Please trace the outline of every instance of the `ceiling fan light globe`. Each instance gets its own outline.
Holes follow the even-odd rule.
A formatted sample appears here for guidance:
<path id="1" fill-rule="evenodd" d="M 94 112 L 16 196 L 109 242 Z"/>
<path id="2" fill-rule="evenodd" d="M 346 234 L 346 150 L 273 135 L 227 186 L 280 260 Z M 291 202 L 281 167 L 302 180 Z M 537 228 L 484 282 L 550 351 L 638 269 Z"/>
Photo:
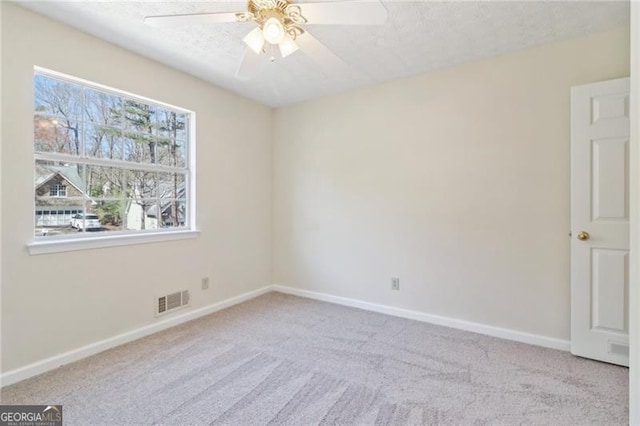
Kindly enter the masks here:
<path id="1" fill-rule="evenodd" d="M 290 55 L 297 51 L 300 48 L 290 35 L 286 35 L 283 39 L 279 44 L 279 48 L 282 58 L 285 58 Z"/>
<path id="2" fill-rule="evenodd" d="M 243 38 L 243 40 L 247 46 L 257 54 L 261 54 L 264 46 L 265 41 L 261 28 L 255 28 Z"/>
<path id="3" fill-rule="evenodd" d="M 265 22 L 262 30 L 264 38 L 268 43 L 275 44 L 279 44 L 284 38 L 286 34 L 283 25 L 280 20 L 274 17 L 271 17 Z"/>

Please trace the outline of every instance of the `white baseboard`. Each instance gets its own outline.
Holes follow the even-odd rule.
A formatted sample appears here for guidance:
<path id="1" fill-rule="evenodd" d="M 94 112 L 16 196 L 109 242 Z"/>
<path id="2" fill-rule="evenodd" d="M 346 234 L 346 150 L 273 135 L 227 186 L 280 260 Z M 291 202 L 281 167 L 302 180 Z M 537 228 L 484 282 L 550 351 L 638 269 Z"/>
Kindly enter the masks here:
<path id="1" fill-rule="evenodd" d="M 76 349 L 39 361 L 17 369 L 8 371 L 0 376 L 0 386 L 7 386 L 54 369 L 66 364 L 71 363 L 115 347 L 201 317 L 254 298 L 272 291 L 272 286 L 267 286 L 260 289 L 250 292 L 201 308 L 183 313 L 125 333 Z"/>
<path id="2" fill-rule="evenodd" d="M 272 289 L 278 292 L 352 307 L 433 324 L 478 333 L 495 337 L 543 347 L 566 351 L 570 351 L 570 341 L 538 335 L 462 320 L 384 305 L 376 304 L 359 300 L 337 296 L 279 285 L 273 285 Z"/>
<path id="3" fill-rule="evenodd" d="M 0 376 L 0 386 L 7 386 L 118 346 L 218 311 L 268 293 L 274 291 L 366 310 L 419 321 L 478 333 L 505 339 L 565 351 L 570 351 L 570 342 L 563 340 L 502 328 L 415 311 L 367 302 L 359 300 L 337 296 L 279 285 L 271 285 L 201 308 L 183 313 L 128 332 L 57 355 L 5 373 Z"/>

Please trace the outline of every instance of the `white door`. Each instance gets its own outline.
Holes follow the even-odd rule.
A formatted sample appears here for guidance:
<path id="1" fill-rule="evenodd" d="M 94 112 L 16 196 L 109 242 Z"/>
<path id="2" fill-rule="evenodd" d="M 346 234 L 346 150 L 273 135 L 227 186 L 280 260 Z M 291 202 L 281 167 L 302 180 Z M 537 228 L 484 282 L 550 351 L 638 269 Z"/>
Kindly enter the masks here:
<path id="1" fill-rule="evenodd" d="M 571 97 L 571 346 L 571 352 L 575 355 L 627 366 L 629 357 L 628 320 L 629 228 L 629 79 L 625 78 L 571 88 Z"/>

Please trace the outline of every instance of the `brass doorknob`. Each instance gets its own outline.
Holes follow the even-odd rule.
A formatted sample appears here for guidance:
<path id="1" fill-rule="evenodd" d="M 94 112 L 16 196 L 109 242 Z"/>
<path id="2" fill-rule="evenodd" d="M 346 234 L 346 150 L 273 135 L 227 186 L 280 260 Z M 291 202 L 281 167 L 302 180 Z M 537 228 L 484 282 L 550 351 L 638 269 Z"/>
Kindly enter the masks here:
<path id="1" fill-rule="evenodd" d="M 585 231 L 582 231 L 577 234 L 577 239 L 583 241 L 585 241 L 589 239 L 590 237 L 589 233 Z"/>

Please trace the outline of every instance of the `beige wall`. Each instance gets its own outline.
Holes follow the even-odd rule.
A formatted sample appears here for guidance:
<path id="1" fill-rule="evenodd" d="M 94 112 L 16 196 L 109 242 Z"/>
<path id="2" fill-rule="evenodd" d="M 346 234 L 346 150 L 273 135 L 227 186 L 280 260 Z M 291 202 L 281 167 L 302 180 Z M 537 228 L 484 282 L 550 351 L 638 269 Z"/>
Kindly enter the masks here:
<path id="1" fill-rule="evenodd" d="M 569 253 L 570 209 L 569 198 L 570 86 L 629 75 L 629 30 L 619 30 L 549 45 L 277 110 L 274 114 L 274 234 L 273 263 L 275 283 L 568 340 L 570 314 Z M 390 291 L 391 276 L 400 277 L 400 292 Z"/>
<path id="2" fill-rule="evenodd" d="M 4 185 L 2 193 L 2 368 L 3 372 L 155 322 L 153 314 L 154 296 L 183 288 L 192 289 L 193 309 L 270 284 L 271 210 L 271 113 L 269 109 L 193 78 L 10 4 L 2 2 L 2 119 L 2 181 Z M 202 232 L 198 239 L 46 255 L 30 256 L 24 246 L 32 240 L 33 179 L 32 138 L 32 78 L 34 64 L 196 111 L 197 115 L 197 207 L 198 227 Z M 211 276 L 211 289 L 200 291 L 200 278 Z"/>

